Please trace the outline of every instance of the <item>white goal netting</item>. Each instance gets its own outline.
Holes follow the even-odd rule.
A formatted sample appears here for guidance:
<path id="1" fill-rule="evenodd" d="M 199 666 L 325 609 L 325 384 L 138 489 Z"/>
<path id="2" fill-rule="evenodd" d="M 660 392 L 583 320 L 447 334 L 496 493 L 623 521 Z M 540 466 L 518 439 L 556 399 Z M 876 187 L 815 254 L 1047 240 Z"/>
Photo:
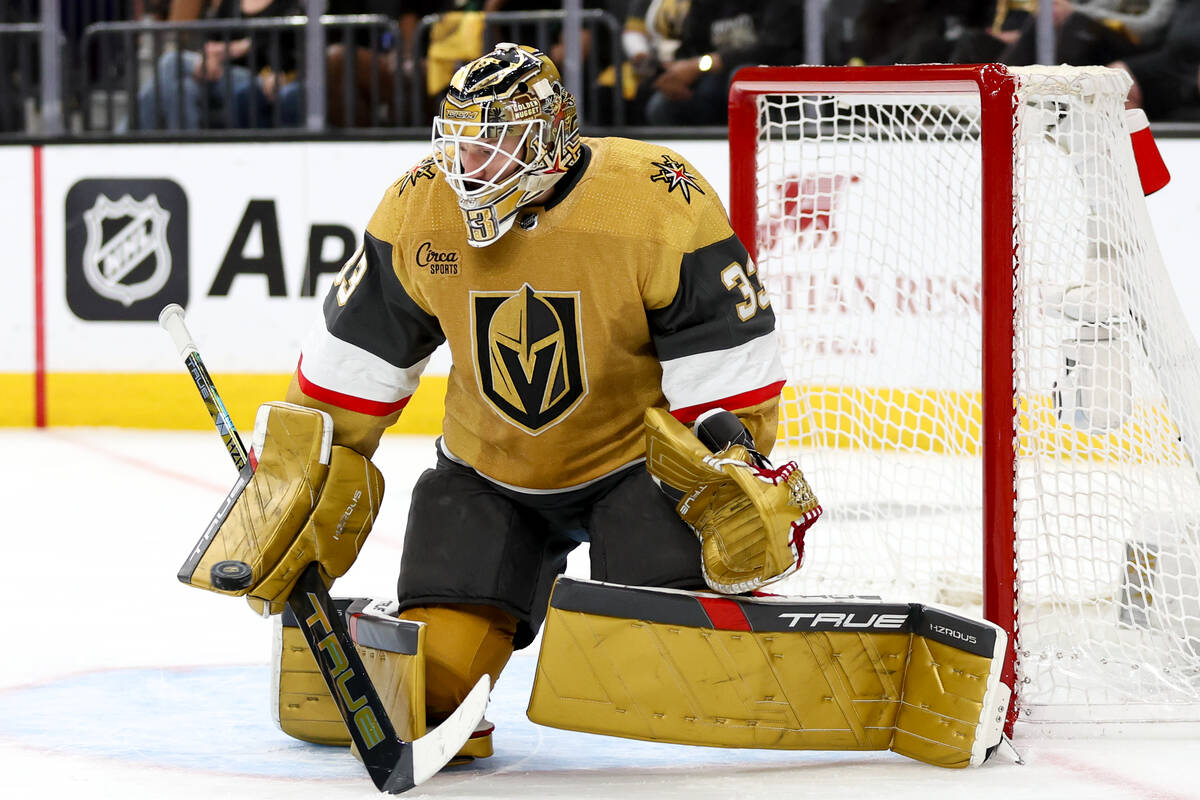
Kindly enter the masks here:
<path id="1" fill-rule="evenodd" d="M 1200 475 L 1195 458 L 1200 436 L 1200 373 L 1197 350 L 1157 250 L 1137 175 L 1123 108 L 1127 78 L 1103 67 L 1011 69 L 1016 101 L 1006 112 L 1012 140 L 982 146 L 980 92 L 905 84 L 899 93 L 874 80 L 868 93 L 845 85 L 758 95 L 757 154 L 746 167 L 756 172 L 758 270 L 773 298 L 788 371 L 776 457 L 797 458 L 823 503 L 826 515 L 808 535 L 806 567 L 781 588 L 794 593 L 874 593 L 980 611 L 984 591 L 982 437 L 1015 437 L 1015 479 L 1011 488 L 1017 578 L 1007 595 L 1018 611 L 1017 691 L 1023 720 L 1200 720 Z M 985 249 L 981 224 L 984 159 L 1012 160 L 1012 246 Z M 981 374 L 985 358 L 1012 375 L 1016 430 L 984 430 Z M 1014 329 L 1013 347 L 981 347 L 984 302 L 1011 307 Z M 984 298 L 984 263 L 1009 274 L 1012 292 Z"/>

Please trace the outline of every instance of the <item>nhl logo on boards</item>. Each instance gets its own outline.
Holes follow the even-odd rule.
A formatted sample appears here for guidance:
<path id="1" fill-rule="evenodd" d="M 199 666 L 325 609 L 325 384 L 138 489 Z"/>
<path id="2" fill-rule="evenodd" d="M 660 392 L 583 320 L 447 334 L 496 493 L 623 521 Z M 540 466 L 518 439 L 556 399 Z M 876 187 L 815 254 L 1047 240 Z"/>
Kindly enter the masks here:
<path id="1" fill-rule="evenodd" d="M 128 306 L 157 293 L 165 284 L 171 269 L 171 255 L 166 243 L 165 230 L 170 215 L 158 203 L 158 198 L 153 193 L 140 203 L 127 194 L 115 202 L 103 194 L 99 196 L 94 206 L 83 214 L 87 232 L 82 262 L 84 278 L 97 294 Z M 126 283 L 127 277 L 143 264 L 149 264 L 150 272 L 142 280 Z M 104 237 L 104 221 L 120 220 L 122 224 L 114 229 L 110 237 Z"/>
<path id="2" fill-rule="evenodd" d="M 66 201 L 66 291 L 69 308 L 81 319 L 98 321 L 155 320 L 161 306 L 173 302 L 185 305 L 188 299 L 187 254 L 187 198 L 175 182 L 164 179 L 129 180 L 115 179 L 90 179 L 79 181 L 69 190 Z"/>

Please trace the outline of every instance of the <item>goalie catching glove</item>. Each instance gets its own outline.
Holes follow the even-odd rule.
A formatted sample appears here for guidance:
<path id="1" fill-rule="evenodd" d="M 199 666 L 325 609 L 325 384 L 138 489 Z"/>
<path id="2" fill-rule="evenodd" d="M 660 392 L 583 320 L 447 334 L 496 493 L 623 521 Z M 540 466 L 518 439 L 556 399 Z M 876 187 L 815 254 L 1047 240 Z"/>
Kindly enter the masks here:
<path id="1" fill-rule="evenodd" d="M 332 446 L 333 423 L 328 413 L 288 403 L 272 402 L 260 406 L 256 419 L 253 449 L 259 459 L 252 479 L 225 501 L 226 513 L 203 555 L 179 577 L 192 586 L 233 595 L 246 595 L 254 608 L 280 614 L 297 579 L 308 564 L 317 561 L 326 587 L 351 567 L 377 515 L 384 488 L 382 475 L 368 458 L 347 447 Z M 246 562 L 254 573 L 248 587 L 236 590 L 220 590 L 211 583 L 211 567 L 225 559 Z"/>
<path id="2" fill-rule="evenodd" d="M 804 534 L 821 514 L 821 506 L 794 461 L 774 468 L 747 444 L 749 437 L 718 436 L 715 454 L 666 410 L 650 407 L 645 413 L 647 468 L 654 478 L 680 496 L 675 511 L 695 531 L 701 542 L 703 574 L 708 585 L 717 591 L 729 594 L 748 592 L 778 580 L 796 571 L 802 563 Z"/>

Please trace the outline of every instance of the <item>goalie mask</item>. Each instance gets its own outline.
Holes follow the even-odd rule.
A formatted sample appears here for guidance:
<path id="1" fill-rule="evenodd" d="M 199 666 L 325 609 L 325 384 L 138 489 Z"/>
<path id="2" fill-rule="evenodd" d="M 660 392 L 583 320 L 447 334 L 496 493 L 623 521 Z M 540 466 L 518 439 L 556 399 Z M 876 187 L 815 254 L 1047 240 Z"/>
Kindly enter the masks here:
<path id="1" fill-rule="evenodd" d="M 472 247 L 484 247 L 496 241 L 511 228 L 519 209 L 553 186 L 579 158 L 581 146 L 573 96 L 563 87 L 558 70 L 546 55 L 532 48 L 502 42 L 492 52 L 465 65 L 456 72 L 432 128 L 436 163 L 457 195 Z"/>

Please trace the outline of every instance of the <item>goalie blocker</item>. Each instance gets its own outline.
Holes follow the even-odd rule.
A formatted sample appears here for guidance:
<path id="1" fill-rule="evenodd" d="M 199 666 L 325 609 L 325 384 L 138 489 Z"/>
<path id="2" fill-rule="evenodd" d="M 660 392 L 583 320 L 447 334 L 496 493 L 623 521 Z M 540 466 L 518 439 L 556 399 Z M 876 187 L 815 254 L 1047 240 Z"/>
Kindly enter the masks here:
<path id="1" fill-rule="evenodd" d="M 553 727 L 651 741 L 695 745 L 775 749 L 888 750 L 941 767 L 980 765 L 1000 741 L 1011 689 L 999 680 L 1008 636 L 997 625 L 922 605 L 873 601 L 730 597 L 665 589 L 638 588 L 560 578 L 552 594 L 528 716 L 532 721 Z"/>

